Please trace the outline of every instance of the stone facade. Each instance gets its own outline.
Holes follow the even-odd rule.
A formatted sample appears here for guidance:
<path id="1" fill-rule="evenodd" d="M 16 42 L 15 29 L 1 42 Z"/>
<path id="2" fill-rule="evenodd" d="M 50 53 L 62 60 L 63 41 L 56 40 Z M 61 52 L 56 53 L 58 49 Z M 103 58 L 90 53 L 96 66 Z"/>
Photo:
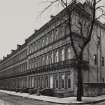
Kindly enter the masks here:
<path id="1" fill-rule="evenodd" d="M 36 90 L 41 89 L 39 90 L 49 89 L 53 90 L 53 91 L 56 96 L 60 96 L 64 97 L 69 96 L 76 96 L 77 84 L 77 76 L 76 61 L 72 48 L 70 44 L 70 39 L 69 34 L 70 32 L 68 26 L 68 17 L 64 9 L 63 11 L 62 11 L 56 16 L 52 19 L 46 24 L 38 30 L 32 35 L 27 39 L 26 39 L 24 44 L 22 45 L 18 45 L 17 49 L 12 51 L 12 53 L 3 59 L 0 63 L 0 88 L 2 89 L 19 91 L 32 90 Z M 84 53 L 84 64 L 89 66 L 83 68 L 83 82 L 84 84 L 95 83 L 104 83 L 105 81 L 104 60 L 105 54 L 104 56 L 105 43 L 104 45 L 105 36 L 104 38 L 105 29 L 104 25 L 99 22 L 98 21 L 95 25 L 93 32 L 92 39 L 88 46 L 87 47 Z M 79 19 L 84 22 L 88 23 L 88 21 L 85 9 L 82 8 L 83 4 L 74 4 L 79 6 L 74 6 L 74 11 L 72 11 L 72 29 L 73 37 L 75 40 L 75 45 L 78 49 L 78 43 L 82 43 L 80 38 L 79 35 L 80 33 L 77 27 Z M 87 32 L 86 27 L 84 27 L 84 34 L 88 33 Z M 80 17 L 80 11 L 82 11 L 81 13 L 83 17 Z M 99 40 L 97 39 L 100 39 L 100 47 L 99 44 Z M 85 95 L 88 93 L 84 93 Z"/>

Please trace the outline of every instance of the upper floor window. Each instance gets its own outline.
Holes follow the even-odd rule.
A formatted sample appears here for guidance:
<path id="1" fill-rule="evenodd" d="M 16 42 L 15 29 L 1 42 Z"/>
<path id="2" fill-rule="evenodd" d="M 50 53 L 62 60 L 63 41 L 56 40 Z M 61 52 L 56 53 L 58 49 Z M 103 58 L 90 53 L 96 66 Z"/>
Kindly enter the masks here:
<path id="1" fill-rule="evenodd" d="M 59 36 L 62 37 L 64 36 L 65 32 L 65 28 L 63 24 L 61 26 L 60 24 L 59 31 Z"/>
<path id="2" fill-rule="evenodd" d="M 102 63 L 101 61 L 103 67 L 104 65 L 104 57 L 102 57 Z"/>
<path id="3" fill-rule="evenodd" d="M 65 59 L 65 51 L 66 50 L 62 49 L 61 54 L 61 60 L 64 61 Z"/>
<path id="4" fill-rule="evenodd" d="M 44 37 L 42 40 L 42 48 L 44 45 Z"/>
<path id="5" fill-rule="evenodd" d="M 46 40 L 46 45 L 48 45 L 48 40 L 49 40 L 47 35 Z"/>
<path id="6" fill-rule="evenodd" d="M 42 66 L 45 65 L 45 56 L 43 56 L 42 59 Z"/>
<path id="7" fill-rule="evenodd" d="M 72 54 L 71 49 L 72 48 L 68 47 L 67 52 L 67 59 L 72 59 L 73 58 Z"/>
<path id="8" fill-rule="evenodd" d="M 34 51 L 36 51 L 36 43 L 34 41 Z"/>
<path id="9" fill-rule="evenodd" d="M 39 50 L 41 47 L 41 42 L 40 38 L 38 42 L 39 46 Z"/>
<path id="10" fill-rule="evenodd" d="M 70 33 L 70 31 L 68 23 L 67 24 L 65 28 L 67 29 L 65 29 L 66 35 L 69 35 Z"/>
<path id="11" fill-rule="evenodd" d="M 55 29 L 56 41 L 58 39 L 59 33 L 59 29 L 57 28 Z"/>
<path id="12" fill-rule="evenodd" d="M 51 63 L 53 63 L 53 53 L 52 51 L 51 58 Z"/>
<path id="13" fill-rule="evenodd" d="M 59 55 L 58 51 L 56 51 L 55 58 L 55 62 L 59 62 Z"/>
<path id="14" fill-rule="evenodd" d="M 97 56 L 98 55 L 94 54 L 94 62 L 95 66 L 98 62 L 97 60 L 98 60 Z"/>
<path id="15" fill-rule="evenodd" d="M 50 35 L 49 40 L 50 38 L 50 43 L 53 42 L 53 31 L 51 31 L 49 37 Z"/>
<path id="16" fill-rule="evenodd" d="M 47 66 L 49 62 L 49 58 L 47 54 L 46 59 L 46 64 Z"/>

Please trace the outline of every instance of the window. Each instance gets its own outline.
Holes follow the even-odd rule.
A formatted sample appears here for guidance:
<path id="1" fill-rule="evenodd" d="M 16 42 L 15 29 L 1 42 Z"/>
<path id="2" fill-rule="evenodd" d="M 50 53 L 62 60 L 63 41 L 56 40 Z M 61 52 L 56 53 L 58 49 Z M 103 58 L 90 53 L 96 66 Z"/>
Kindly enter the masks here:
<path id="1" fill-rule="evenodd" d="M 53 88 L 53 75 L 50 75 L 50 88 Z"/>
<path id="2" fill-rule="evenodd" d="M 52 62 L 52 53 L 50 52 L 48 56 L 49 56 L 49 64 L 53 63 Z"/>
<path id="3" fill-rule="evenodd" d="M 49 58 L 47 54 L 46 59 L 46 64 L 47 66 L 49 62 Z"/>
<path id="4" fill-rule="evenodd" d="M 34 51 L 36 51 L 36 43 L 34 41 Z"/>
<path id="5" fill-rule="evenodd" d="M 38 58 L 36 56 L 36 69 L 38 66 Z"/>
<path id="6" fill-rule="evenodd" d="M 45 43 L 45 38 L 43 36 L 42 43 L 42 47 L 44 47 Z"/>
<path id="7" fill-rule="evenodd" d="M 59 62 L 59 58 L 58 51 L 56 51 L 55 58 L 55 62 Z"/>
<path id="8" fill-rule="evenodd" d="M 42 66 L 45 65 L 45 56 L 43 56 L 42 59 Z"/>
<path id="9" fill-rule="evenodd" d="M 59 83 L 58 81 L 59 79 L 59 75 L 55 74 L 54 77 L 54 88 L 58 88 L 58 84 L 59 86 L 58 82 Z"/>
<path id="10" fill-rule="evenodd" d="M 52 51 L 51 58 L 51 63 L 53 63 L 53 53 Z"/>
<path id="11" fill-rule="evenodd" d="M 101 63 L 103 67 L 104 65 L 104 57 L 102 57 L 102 62 Z"/>
<path id="12" fill-rule="evenodd" d="M 44 77 L 40 76 L 40 87 L 42 90 L 43 86 L 43 78 Z"/>
<path id="13" fill-rule="evenodd" d="M 40 88 L 40 76 L 36 77 L 38 78 L 37 81 L 38 82 L 37 87 Z"/>
<path id="14" fill-rule="evenodd" d="M 56 79 L 56 88 L 58 88 L 58 79 Z"/>
<path id="15" fill-rule="evenodd" d="M 66 50 L 62 49 L 61 54 L 61 61 L 64 61 L 65 59 L 65 51 Z"/>
<path id="16" fill-rule="evenodd" d="M 58 33 L 59 31 L 57 27 L 55 30 L 55 35 L 56 39 L 54 40 L 57 40 L 59 35 Z"/>
<path id="17" fill-rule="evenodd" d="M 45 76 L 45 88 L 48 88 L 48 76 Z"/>
<path id="18" fill-rule="evenodd" d="M 32 76 L 31 79 L 31 85 L 33 89 L 34 86 L 34 76 Z"/>
<path id="19" fill-rule="evenodd" d="M 72 59 L 73 58 L 72 54 L 71 49 L 72 48 L 68 47 L 67 52 L 67 59 Z"/>
<path id="20" fill-rule="evenodd" d="M 70 31 L 68 23 L 67 24 L 65 28 L 67 29 L 65 29 L 66 33 L 66 35 L 69 35 L 70 33 Z"/>
<path id="21" fill-rule="evenodd" d="M 38 41 L 36 41 L 36 52 L 38 49 Z"/>
<path id="22" fill-rule="evenodd" d="M 50 37 L 48 37 L 52 39 L 49 41 L 53 42 L 53 32 L 51 30 Z"/>
<path id="23" fill-rule="evenodd" d="M 60 27 L 59 32 L 59 36 L 62 37 L 65 35 L 65 28 L 63 24 L 61 25 L 60 25 L 59 29 Z"/>
<path id="24" fill-rule="evenodd" d="M 71 73 L 67 74 L 67 87 L 70 88 L 71 88 L 71 81 L 70 74 Z"/>
<path id="25" fill-rule="evenodd" d="M 49 40 L 47 35 L 46 38 L 46 45 L 48 45 L 48 40 Z"/>
<path id="26" fill-rule="evenodd" d="M 34 81 L 35 85 L 34 83 L 35 86 L 33 87 L 37 88 L 37 77 L 34 77 Z"/>
<path id="27" fill-rule="evenodd" d="M 64 84 L 65 76 L 64 74 L 61 74 L 61 88 L 64 88 Z"/>
<path id="28" fill-rule="evenodd" d="M 98 63 L 97 60 L 97 55 L 95 53 L 94 58 L 94 64 L 96 65 Z"/>

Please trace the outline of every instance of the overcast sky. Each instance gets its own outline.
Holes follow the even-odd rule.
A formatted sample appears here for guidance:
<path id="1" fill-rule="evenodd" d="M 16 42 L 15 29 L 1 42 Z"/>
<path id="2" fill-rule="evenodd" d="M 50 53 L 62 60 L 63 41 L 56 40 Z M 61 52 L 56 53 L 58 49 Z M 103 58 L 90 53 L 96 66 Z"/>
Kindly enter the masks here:
<path id="1" fill-rule="evenodd" d="M 45 8 L 45 6 L 49 4 L 45 2 L 42 2 L 47 0 L 0 0 L 0 57 L 1 59 L 4 55 L 5 56 L 11 52 L 11 49 L 16 49 L 18 43 L 19 44 L 23 44 L 26 38 L 27 38 L 33 33 L 35 29 L 39 29 L 39 27 L 40 27 L 49 20 L 50 20 L 50 15 L 58 13 L 61 9 L 59 5 L 58 4 L 51 8 L 46 12 L 42 15 L 40 15 L 41 11 Z M 105 0 L 103 0 L 103 5 L 105 5 Z"/>

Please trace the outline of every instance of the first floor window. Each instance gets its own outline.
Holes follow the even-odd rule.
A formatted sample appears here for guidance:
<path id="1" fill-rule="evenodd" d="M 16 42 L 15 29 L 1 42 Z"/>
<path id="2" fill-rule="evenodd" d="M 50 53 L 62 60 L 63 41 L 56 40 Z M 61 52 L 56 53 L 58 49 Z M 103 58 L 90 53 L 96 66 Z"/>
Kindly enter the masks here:
<path id="1" fill-rule="evenodd" d="M 104 57 L 102 57 L 102 63 L 101 61 L 103 67 L 104 65 Z"/>
<path id="2" fill-rule="evenodd" d="M 73 57 L 72 56 L 71 47 L 68 47 L 67 52 L 67 59 L 72 59 Z"/>
<path id="3" fill-rule="evenodd" d="M 46 64 L 47 66 L 49 62 L 49 58 L 47 54 L 46 59 Z"/>
<path id="4" fill-rule="evenodd" d="M 51 58 L 51 63 L 53 63 L 53 53 L 52 51 Z"/>
<path id="5" fill-rule="evenodd" d="M 56 51 L 55 58 L 55 62 L 58 62 L 59 61 L 59 57 L 58 53 L 59 55 L 58 51 Z"/>
<path id="6" fill-rule="evenodd" d="M 62 49 L 61 54 L 61 60 L 64 61 L 65 59 L 65 51 L 66 50 Z"/>
<path id="7" fill-rule="evenodd" d="M 97 56 L 98 55 L 94 54 L 94 64 L 96 65 L 98 63 L 97 60 Z"/>

